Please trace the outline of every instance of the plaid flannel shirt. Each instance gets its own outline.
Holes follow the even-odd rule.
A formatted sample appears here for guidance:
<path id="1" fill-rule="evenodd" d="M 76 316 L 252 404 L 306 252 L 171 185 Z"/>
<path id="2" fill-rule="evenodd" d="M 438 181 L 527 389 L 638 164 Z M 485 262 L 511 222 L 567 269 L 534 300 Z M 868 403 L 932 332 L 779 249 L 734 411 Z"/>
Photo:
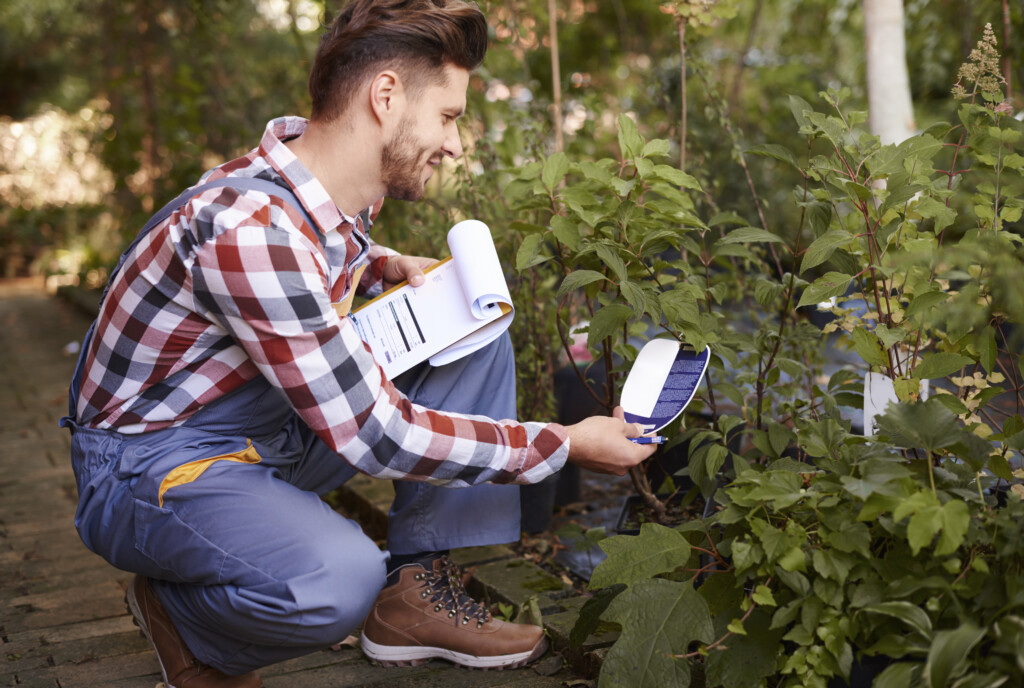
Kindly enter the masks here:
<path id="1" fill-rule="evenodd" d="M 384 264 L 393 252 L 369 241 L 358 224 L 345 217 L 326 191 L 283 142 L 303 132 L 306 120 L 290 116 L 269 122 L 259 148 L 204 175 L 203 182 L 225 176 L 259 176 L 292 188 L 326 237 L 326 247 L 291 205 L 258 191 L 214 188 L 195 195 L 137 245 L 112 283 L 102 307 L 86 363 L 77 413 L 80 424 L 133 435 L 183 424 L 195 411 L 261 374 L 284 393 L 295 411 L 329 447 L 360 471 L 379 478 L 424 480 L 440 484 L 465 485 L 486 482 L 534 483 L 560 469 L 568 454 L 567 431 L 557 424 L 527 423 L 437 412 L 413 404 L 387 380 L 347 318 L 340 318 L 331 306 L 354 288 L 371 294 L 381 290 Z M 351 284 L 356 267 L 369 262 L 360 285 Z"/>

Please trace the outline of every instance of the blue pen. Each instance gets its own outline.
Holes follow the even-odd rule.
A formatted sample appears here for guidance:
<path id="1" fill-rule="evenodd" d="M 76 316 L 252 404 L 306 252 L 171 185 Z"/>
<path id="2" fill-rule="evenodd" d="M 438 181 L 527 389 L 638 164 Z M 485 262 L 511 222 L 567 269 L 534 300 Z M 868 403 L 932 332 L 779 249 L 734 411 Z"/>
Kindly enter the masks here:
<path id="1" fill-rule="evenodd" d="M 629 438 L 632 442 L 639 444 L 661 444 L 665 442 L 667 438 L 663 436 L 644 436 Z"/>

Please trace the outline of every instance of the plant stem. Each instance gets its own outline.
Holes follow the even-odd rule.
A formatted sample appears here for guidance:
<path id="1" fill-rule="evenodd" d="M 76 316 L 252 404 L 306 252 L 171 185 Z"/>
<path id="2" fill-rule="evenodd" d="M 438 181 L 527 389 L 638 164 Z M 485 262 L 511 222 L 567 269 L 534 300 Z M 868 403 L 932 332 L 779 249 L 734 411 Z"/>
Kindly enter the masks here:
<path id="1" fill-rule="evenodd" d="M 928 470 L 930 486 L 934 496 L 937 498 L 937 492 L 934 475 L 933 464 L 933 459 L 932 452 L 928 451 L 926 458 Z"/>

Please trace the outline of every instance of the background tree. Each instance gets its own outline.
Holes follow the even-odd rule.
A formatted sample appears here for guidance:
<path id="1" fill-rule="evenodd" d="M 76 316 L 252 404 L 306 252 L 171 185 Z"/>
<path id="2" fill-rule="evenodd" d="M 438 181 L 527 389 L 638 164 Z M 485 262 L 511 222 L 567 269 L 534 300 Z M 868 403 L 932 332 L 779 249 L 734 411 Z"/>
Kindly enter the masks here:
<path id="1" fill-rule="evenodd" d="M 883 144 L 901 142 L 911 135 L 916 127 L 905 55 L 903 0 L 863 0 L 869 126 L 872 133 L 878 135 Z"/>

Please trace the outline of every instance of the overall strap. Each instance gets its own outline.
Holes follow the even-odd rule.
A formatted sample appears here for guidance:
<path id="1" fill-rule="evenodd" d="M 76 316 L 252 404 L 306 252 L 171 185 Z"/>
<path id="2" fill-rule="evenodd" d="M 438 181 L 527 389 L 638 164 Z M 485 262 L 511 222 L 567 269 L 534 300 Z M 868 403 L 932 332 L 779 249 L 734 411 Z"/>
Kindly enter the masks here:
<path id="1" fill-rule="evenodd" d="M 316 223 L 291 189 L 262 178 L 228 176 L 186 189 L 174 199 L 165 205 L 150 218 L 120 257 L 110 275 L 100 300 L 101 307 L 105 300 L 110 287 L 127 258 L 140 242 L 155 228 L 193 197 L 211 188 L 228 187 L 240 190 L 255 190 L 280 199 L 292 206 L 315 231 L 322 247 L 326 245 L 326 240 Z M 83 340 L 69 390 L 69 409 L 68 416 L 60 420 L 60 427 L 73 427 L 88 350 L 98 321 L 98 316 L 90 326 Z"/>

